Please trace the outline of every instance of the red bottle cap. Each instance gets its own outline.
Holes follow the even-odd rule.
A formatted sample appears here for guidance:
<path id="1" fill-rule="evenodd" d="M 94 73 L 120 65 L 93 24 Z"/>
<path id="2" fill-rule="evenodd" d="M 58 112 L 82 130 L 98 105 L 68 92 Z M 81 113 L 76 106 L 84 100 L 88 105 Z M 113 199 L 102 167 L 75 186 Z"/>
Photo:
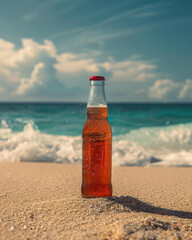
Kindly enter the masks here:
<path id="1" fill-rule="evenodd" d="M 91 76 L 89 80 L 92 81 L 105 81 L 105 78 L 102 76 Z"/>

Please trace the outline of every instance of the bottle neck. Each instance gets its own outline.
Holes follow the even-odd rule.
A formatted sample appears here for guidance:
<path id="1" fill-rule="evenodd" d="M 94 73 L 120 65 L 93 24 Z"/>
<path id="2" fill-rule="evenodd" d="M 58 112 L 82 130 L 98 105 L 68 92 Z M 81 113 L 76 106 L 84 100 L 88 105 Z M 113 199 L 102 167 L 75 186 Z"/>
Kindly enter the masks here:
<path id="1" fill-rule="evenodd" d="M 90 81 L 90 92 L 87 107 L 87 117 L 90 118 L 107 118 L 108 112 L 106 99 L 105 94 L 104 85 L 104 81 Z"/>
<path id="2" fill-rule="evenodd" d="M 104 81 L 90 81 L 90 90 L 88 102 L 87 107 L 102 107 L 106 108 L 107 106 L 107 104 L 105 94 L 104 85 Z"/>

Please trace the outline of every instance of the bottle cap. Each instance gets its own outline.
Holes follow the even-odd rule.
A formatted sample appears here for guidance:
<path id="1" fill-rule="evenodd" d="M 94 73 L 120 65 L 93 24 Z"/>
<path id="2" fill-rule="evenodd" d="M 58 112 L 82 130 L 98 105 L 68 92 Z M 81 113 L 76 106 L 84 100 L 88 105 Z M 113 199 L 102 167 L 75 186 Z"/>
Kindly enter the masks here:
<path id="1" fill-rule="evenodd" d="M 102 76 L 91 76 L 89 80 L 92 81 L 105 81 L 105 78 Z"/>

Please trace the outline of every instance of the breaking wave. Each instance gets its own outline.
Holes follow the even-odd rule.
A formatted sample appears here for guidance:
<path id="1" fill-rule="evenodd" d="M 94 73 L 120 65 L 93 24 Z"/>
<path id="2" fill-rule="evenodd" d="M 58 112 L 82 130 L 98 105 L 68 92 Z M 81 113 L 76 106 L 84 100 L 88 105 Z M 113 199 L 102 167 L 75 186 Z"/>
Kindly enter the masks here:
<path id="1" fill-rule="evenodd" d="M 113 137 L 113 164 L 116 165 L 141 166 L 192 166 L 192 123 L 182 124 L 163 127 L 152 127 L 133 130 L 126 134 L 123 134 Z M 82 156 L 82 147 L 81 136 L 66 136 L 64 135 L 58 136 L 42 133 L 34 123 L 33 121 L 25 120 L 25 124 L 23 130 L 19 132 L 13 132 L 11 128 L 5 120 L 2 120 L 0 124 L 0 161 L 4 161 L 19 162 L 23 161 L 46 162 L 71 163 L 76 163 L 81 162 Z"/>

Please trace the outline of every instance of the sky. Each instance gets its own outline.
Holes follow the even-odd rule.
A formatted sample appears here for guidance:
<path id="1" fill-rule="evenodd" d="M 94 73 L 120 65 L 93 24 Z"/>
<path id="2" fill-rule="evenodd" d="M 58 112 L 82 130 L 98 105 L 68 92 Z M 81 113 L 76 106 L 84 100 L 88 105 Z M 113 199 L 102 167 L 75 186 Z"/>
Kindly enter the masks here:
<path id="1" fill-rule="evenodd" d="M 11 101 L 86 102 L 89 94 L 89 77 L 93 75 L 101 75 L 106 77 L 106 94 L 108 102 L 192 102 L 192 1 L 170 0 L 82 0 L 0 0 L 0 102 Z"/>

